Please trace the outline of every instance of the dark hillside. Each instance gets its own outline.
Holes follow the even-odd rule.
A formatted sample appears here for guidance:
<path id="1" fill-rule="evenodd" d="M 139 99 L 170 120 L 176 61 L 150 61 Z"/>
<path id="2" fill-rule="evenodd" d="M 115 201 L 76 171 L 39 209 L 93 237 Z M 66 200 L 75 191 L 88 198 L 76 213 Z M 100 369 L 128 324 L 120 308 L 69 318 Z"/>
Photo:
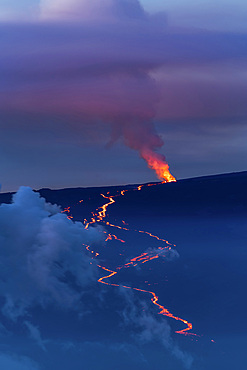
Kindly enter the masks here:
<path id="1" fill-rule="evenodd" d="M 156 183 L 155 186 L 143 186 L 142 191 L 126 192 L 124 197 L 119 196 L 117 204 L 120 206 L 123 213 L 128 212 L 131 205 L 131 212 L 144 215 L 149 213 L 149 206 L 158 214 L 177 215 L 181 214 L 192 215 L 227 214 L 225 213 L 238 214 L 243 214 L 247 213 L 247 171 L 243 172 L 219 175 L 180 180 L 175 183 L 170 183 L 166 184 Z M 47 201 L 61 205 L 64 208 L 69 206 L 75 207 L 80 200 L 84 200 L 84 211 L 86 212 L 105 203 L 100 194 L 106 194 L 115 195 L 124 189 L 133 189 L 139 185 L 124 185 L 122 186 L 83 188 L 74 188 L 54 190 L 48 189 L 42 189 L 38 191 Z M 10 203 L 13 193 L 4 193 L 0 195 L 0 203 Z M 78 210 L 74 209 L 77 215 Z M 115 205 L 112 205 L 113 210 Z"/>

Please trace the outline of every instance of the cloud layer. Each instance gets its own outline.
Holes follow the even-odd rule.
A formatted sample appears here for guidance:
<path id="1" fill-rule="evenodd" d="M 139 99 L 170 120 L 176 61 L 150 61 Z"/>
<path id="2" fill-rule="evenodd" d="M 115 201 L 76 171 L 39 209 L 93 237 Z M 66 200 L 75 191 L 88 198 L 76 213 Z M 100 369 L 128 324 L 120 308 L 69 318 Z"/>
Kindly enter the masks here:
<path id="1" fill-rule="evenodd" d="M 64 0 L 60 1 L 56 0 L 41 0 L 40 4 L 41 16 L 42 19 L 53 19 L 57 20 L 62 19 L 67 21 L 72 19 L 89 21 L 96 20 L 113 20 L 117 18 L 145 18 L 145 13 L 138 0 L 104 0 L 103 2 L 99 0 L 71 0 L 73 1 Z"/>
<path id="2" fill-rule="evenodd" d="M 0 296 L 6 298 L 2 311 L 4 315 L 14 320 L 20 316 L 24 316 L 31 307 L 38 305 L 45 307 L 50 305 L 59 307 L 63 309 L 75 309 L 80 308 L 80 302 L 87 285 L 96 280 L 96 268 L 84 251 L 83 243 L 101 240 L 96 229 L 90 229 L 88 233 L 80 222 L 74 223 L 61 213 L 59 207 L 46 203 L 44 199 L 40 197 L 38 193 L 33 192 L 30 188 L 23 187 L 13 196 L 13 203 L 9 205 L 3 203 L 0 207 L 0 261 L 1 265 L 0 280 Z M 35 330 L 28 324 L 29 330 L 35 335 Z"/>

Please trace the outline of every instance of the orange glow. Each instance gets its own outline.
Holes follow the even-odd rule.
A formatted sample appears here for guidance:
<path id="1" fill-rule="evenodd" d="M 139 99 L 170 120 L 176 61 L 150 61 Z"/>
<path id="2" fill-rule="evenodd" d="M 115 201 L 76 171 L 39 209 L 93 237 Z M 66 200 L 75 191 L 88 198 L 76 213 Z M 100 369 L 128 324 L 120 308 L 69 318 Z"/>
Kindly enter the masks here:
<path id="1" fill-rule="evenodd" d="M 109 223 L 111 222 L 105 221 L 101 221 L 104 223 L 108 226 L 119 229 L 127 231 L 131 231 L 140 233 L 145 234 L 162 242 L 164 242 L 168 245 L 172 246 L 176 246 L 170 243 L 166 240 L 158 237 L 159 236 L 154 235 L 149 232 L 141 230 L 132 230 L 128 228 L 119 226 L 120 225 L 116 225 Z"/>
<path id="2" fill-rule="evenodd" d="M 186 325 L 186 328 L 175 332 L 178 334 L 189 335 L 197 335 L 192 333 L 187 332 L 192 330 L 192 324 L 185 320 L 179 317 L 175 316 L 167 309 L 163 306 L 158 303 L 158 296 L 154 292 L 138 288 L 116 284 L 111 283 L 103 281 L 112 277 L 117 274 L 117 271 L 114 271 L 100 265 L 97 266 L 110 273 L 105 276 L 101 277 L 98 282 L 108 285 L 118 287 L 122 286 L 123 288 L 130 289 L 145 293 L 151 294 L 152 296 L 151 300 L 153 304 L 157 306 L 160 310 L 159 314 L 166 316 L 181 322 Z M 143 253 L 139 256 L 132 258 L 128 264 L 127 262 L 124 266 L 117 267 L 117 270 L 121 270 L 123 268 L 127 268 L 131 266 L 137 266 L 138 263 L 145 263 L 160 257 L 160 253 L 154 255 L 151 250 L 149 254 L 148 252 Z M 161 252 L 165 249 L 171 249 L 171 247 L 160 247 L 158 248 Z"/>
<path id="3" fill-rule="evenodd" d="M 155 170 L 157 176 L 160 180 L 164 180 L 166 182 L 176 182 L 176 181 L 175 177 L 171 174 L 169 170 L 169 166 L 166 162 L 164 158 L 160 155 L 147 149 L 141 152 L 141 155 L 143 159 L 147 162 L 149 168 Z"/>
<path id="4" fill-rule="evenodd" d="M 158 297 L 155 292 L 138 288 L 109 282 L 109 279 L 116 275 L 121 269 L 128 268 L 131 266 L 135 267 L 139 264 L 143 264 L 163 256 L 162 252 L 165 250 L 170 250 L 173 245 L 164 239 L 147 231 L 139 230 L 132 230 L 126 227 L 126 223 L 122 220 L 123 226 L 116 225 L 105 220 L 107 213 L 107 208 L 112 204 L 116 202 L 113 198 L 120 196 L 124 196 L 126 192 L 140 190 L 145 186 L 154 186 L 158 184 L 148 184 L 146 185 L 141 185 L 136 188 L 129 190 L 123 190 L 115 196 L 110 196 L 108 191 L 107 195 L 101 194 L 103 198 L 107 199 L 107 203 L 97 209 L 96 213 L 92 213 L 91 221 L 84 220 L 85 229 L 88 229 L 90 224 L 99 223 L 103 223 L 107 226 L 126 231 L 137 232 L 156 239 L 161 243 L 165 243 L 165 247 L 160 247 L 154 251 L 154 250 L 147 251 L 138 256 L 133 258 L 127 263 L 116 268 L 117 271 L 112 270 L 100 265 L 97 266 L 108 273 L 97 280 L 98 282 L 109 286 L 118 287 L 122 287 L 126 289 L 130 289 L 151 295 L 151 302 L 160 309 L 159 310 L 158 314 L 163 315 L 180 322 L 186 326 L 184 329 L 176 331 L 177 334 L 190 335 L 197 335 L 190 332 L 192 329 L 192 324 L 186 320 L 174 315 L 166 308 L 162 305 L 158 303 Z M 160 160 L 155 158 L 148 159 L 144 158 L 148 161 L 150 167 L 154 169 L 160 178 L 167 182 L 176 181 L 176 179 L 170 174 L 168 165 Z M 113 240 L 117 240 L 123 243 L 126 242 L 115 235 L 104 231 L 103 232 L 107 235 L 105 241 Z M 100 254 L 90 249 L 90 245 L 85 245 L 86 249 L 92 254 L 92 258 L 96 258 Z M 62 212 L 70 213 L 70 206 Z"/>
<path id="5" fill-rule="evenodd" d="M 117 274 L 117 272 L 106 268 L 100 265 L 97 266 L 102 269 L 108 273 L 110 273 L 98 279 L 98 283 L 99 282 L 103 284 L 116 287 L 120 287 L 120 286 L 126 289 L 130 289 L 141 292 L 149 294 L 152 296 L 151 300 L 154 305 L 158 306 L 160 310 L 159 314 L 166 316 L 181 322 L 186 325 L 186 328 L 175 332 L 178 334 L 191 335 L 196 335 L 192 333 L 188 333 L 188 331 L 192 330 L 192 324 L 185 320 L 179 317 L 175 316 L 167 309 L 163 306 L 158 303 L 158 297 L 154 292 L 138 288 L 112 283 L 106 282 L 105 280 L 110 278 Z M 125 267 L 126 265 L 122 266 Z M 117 269 L 121 269 L 121 266 L 120 268 Z"/>
<path id="6" fill-rule="evenodd" d="M 95 252 L 94 251 L 90 249 L 90 245 L 84 244 L 83 242 L 83 244 L 86 248 L 86 250 L 90 252 L 92 255 L 95 255 L 95 257 L 99 256 L 99 253 Z M 91 257 L 94 258 L 93 256 Z"/>
<path id="7" fill-rule="evenodd" d="M 92 217 L 90 222 L 88 222 L 85 218 L 84 221 L 85 229 L 88 229 L 89 225 L 98 222 L 102 221 L 106 216 L 106 214 L 108 206 L 116 202 L 115 201 L 111 196 L 108 197 L 103 194 L 101 194 L 102 197 L 109 200 L 109 202 L 98 208 L 96 211 L 98 211 L 96 214 L 92 213 L 93 215 L 93 219 Z M 103 209 L 100 211 L 98 210 Z"/>
<path id="8" fill-rule="evenodd" d="M 114 240 L 114 239 L 121 242 L 121 243 L 125 243 L 125 241 L 121 239 L 119 239 L 116 235 L 112 234 L 108 234 L 108 233 L 104 231 L 105 234 L 107 234 L 107 238 L 105 239 L 106 243 L 108 240 Z"/>
<path id="9" fill-rule="evenodd" d="M 101 194 L 102 197 L 109 200 L 109 202 L 105 204 L 101 207 L 99 207 L 103 210 L 101 211 L 99 211 L 97 216 L 98 218 L 98 222 L 102 220 L 106 217 L 106 213 L 108 206 L 116 202 L 115 201 L 112 196 L 111 198 L 110 196 L 108 197 L 103 194 Z"/>
<path id="10" fill-rule="evenodd" d="M 70 214 L 71 210 L 70 212 L 70 207 L 65 208 L 62 212 L 61 210 L 61 213 L 67 213 L 67 218 L 71 220 L 72 218 L 73 220 L 73 216 L 71 215 Z"/>
<path id="11" fill-rule="evenodd" d="M 124 265 L 124 267 L 135 266 L 139 265 L 137 264 L 140 263 L 145 263 L 151 261 L 153 259 L 159 258 L 159 255 L 152 256 L 148 256 L 148 254 L 146 253 L 144 253 L 139 256 L 135 257 L 128 263 Z"/>
<path id="12" fill-rule="evenodd" d="M 160 257 L 160 254 L 150 255 L 146 252 L 147 253 L 143 253 L 139 256 L 132 258 L 129 263 L 126 263 L 123 267 L 137 266 L 139 262 L 140 263 L 142 264 L 148 262 L 152 260 Z"/>

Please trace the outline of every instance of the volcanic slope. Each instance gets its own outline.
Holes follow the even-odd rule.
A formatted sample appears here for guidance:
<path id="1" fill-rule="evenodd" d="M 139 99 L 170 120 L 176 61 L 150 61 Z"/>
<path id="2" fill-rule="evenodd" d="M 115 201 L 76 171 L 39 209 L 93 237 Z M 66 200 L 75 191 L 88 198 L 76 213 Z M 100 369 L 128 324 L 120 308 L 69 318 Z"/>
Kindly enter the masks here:
<path id="1" fill-rule="evenodd" d="M 183 338 L 183 344 L 201 360 L 195 361 L 195 368 L 206 369 L 222 367 L 229 370 L 234 364 L 234 358 L 241 357 L 241 364 L 247 360 L 243 338 L 246 338 L 247 325 L 244 319 L 247 307 L 247 300 L 244 293 L 246 288 L 247 278 L 246 218 L 247 214 L 247 172 L 229 174 L 182 180 L 171 183 L 161 183 L 94 188 L 81 188 L 54 190 L 44 189 L 38 191 L 48 202 L 59 204 L 68 217 L 76 221 L 81 221 L 85 226 L 100 224 L 105 235 L 105 243 L 94 250 L 94 246 L 86 246 L 101 267 L 99 283 L 107 283 L 109 291 L 114 288 L 114 284 L 136 288 L 135 294 L 143 294 L 142 298 L 149 303 L 152 297 L 143 291 L 155 292 L 160 304 L 173 315 L 168 318 L 173 334 L 181 332 L 187 328 L 186 322 L 193 324 L 193 331 L 188 331 L 199 337 Z M 170 258 L 165 254 L 158 256 L 159 250 L 165 251 L 167 247 L 175 251 L 180 258 Z M 0 203 L 10 203 L 12 194 L 0 194 Z M 110 292 L 107 311 L 115 308 Z M 114 314 L 109 314 L 108 319 L 114 321 Z M 154 311 L 158 314 L 160 310 L 154 307 Z M 206 350 L 208 356 L 202 360 Z M 132 268 L 119 268 L 128 265 Z M 178 341 L 182 340 L 178 333 Z M 238 369 L 245 369 L 239 365 Z"/>

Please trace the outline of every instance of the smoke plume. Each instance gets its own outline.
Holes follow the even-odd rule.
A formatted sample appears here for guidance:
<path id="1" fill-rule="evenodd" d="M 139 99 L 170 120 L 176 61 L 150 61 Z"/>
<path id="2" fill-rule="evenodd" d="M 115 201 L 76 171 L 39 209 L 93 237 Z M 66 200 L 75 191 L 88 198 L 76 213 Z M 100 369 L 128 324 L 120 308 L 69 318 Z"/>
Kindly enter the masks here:
<path id="1" fill-rule="evenodd" d="M 50 122 L 52 132 L 60 133 L 65 125 L 72 132 L 78 133 L 78 137 L 85 137 L 88 126 L 95 133 L 95 125 L 103 122 L 111 126 L 112 132 L 109 144 L 120 138 L 131 148 L 137 150 L 139 154 L 157 174 L 159 178 L 171 180 L 167 163 L 160 151 L 164 144 L 163 140 L 155 130 L 154 122 L 157 118 L 161 120 L 181 119 L 184 124 L 187 119 L 219 118 L 220 125 L 228 118 L 246 116 L 246 100 L 245 67 L 246 52 L 242 46 L 246 41 L 246 35 L 233 35 L 193 31 L 184 33 L 169 29 L 165 19 L 159 20 L 146 13 L 137 0 L 83 0 L 41 0 L 37 19 L 32 22 L 18 22 L 0 24 L 1 37 L 0 41 L 1 57 L 0 65 L 2 78 L 0 90 L 0 110 L 4 117 L 9 119 L 6 125 L 5 119 L 1 120 L 4 130 L 13 132 L 18 117 L 25 116 L 25 130 L 32 129 Z"/>
<path id="2" fill-rule="evenodd" d="M 12 58 L 8 44 L 5 50 L 6 60 L 10 58 L 8 64 L 3 63 L 7 85 L 11 81 L 11 88 L 3 94 L 2 109 L 15 111 L 33 115 L 62 116 L 67 119 L 72 130 L 80 130 L 83 136 L 83 127 L 88 124 L 92 125 L 99 121 L 107 123 L 112 127 L 112 134 L 108 146 L 118 138 L 122 139 L 128 147 L 138 151 L 140 157 L 145 160 L 150 168 L 156 171 L 159 178 L 169 180 L 169 169 L 164 156 L 155 153 L 165 144 L 156 132 L 153 121 L 156 111 L 156 105 L 159 99 L 159 94 L 156 84 L 150 73 L 160 63 L 156 61 L 143 61 L 137 50 L 135 43 L 129 44 L 128 39 L 133 31 L 141 33 L 151 29 L 151 35 L 156 28 L 156 24 L 145 12 L 138 0 L 74 1 L 42 0 L 40 6 L 41 19 L 35 24 L 18 26 L 19 30 L 14 30 L 10 49 L 16 48 L 18 57 Z M 144 37 L 142 42 L 150 44 L 150 40 Z M 165 170 L 157 170 L 162 165 Z M 68 20 L 64 26 L 64 19 Z M 126 55 L 126 48 L 130 49 Z"/>

